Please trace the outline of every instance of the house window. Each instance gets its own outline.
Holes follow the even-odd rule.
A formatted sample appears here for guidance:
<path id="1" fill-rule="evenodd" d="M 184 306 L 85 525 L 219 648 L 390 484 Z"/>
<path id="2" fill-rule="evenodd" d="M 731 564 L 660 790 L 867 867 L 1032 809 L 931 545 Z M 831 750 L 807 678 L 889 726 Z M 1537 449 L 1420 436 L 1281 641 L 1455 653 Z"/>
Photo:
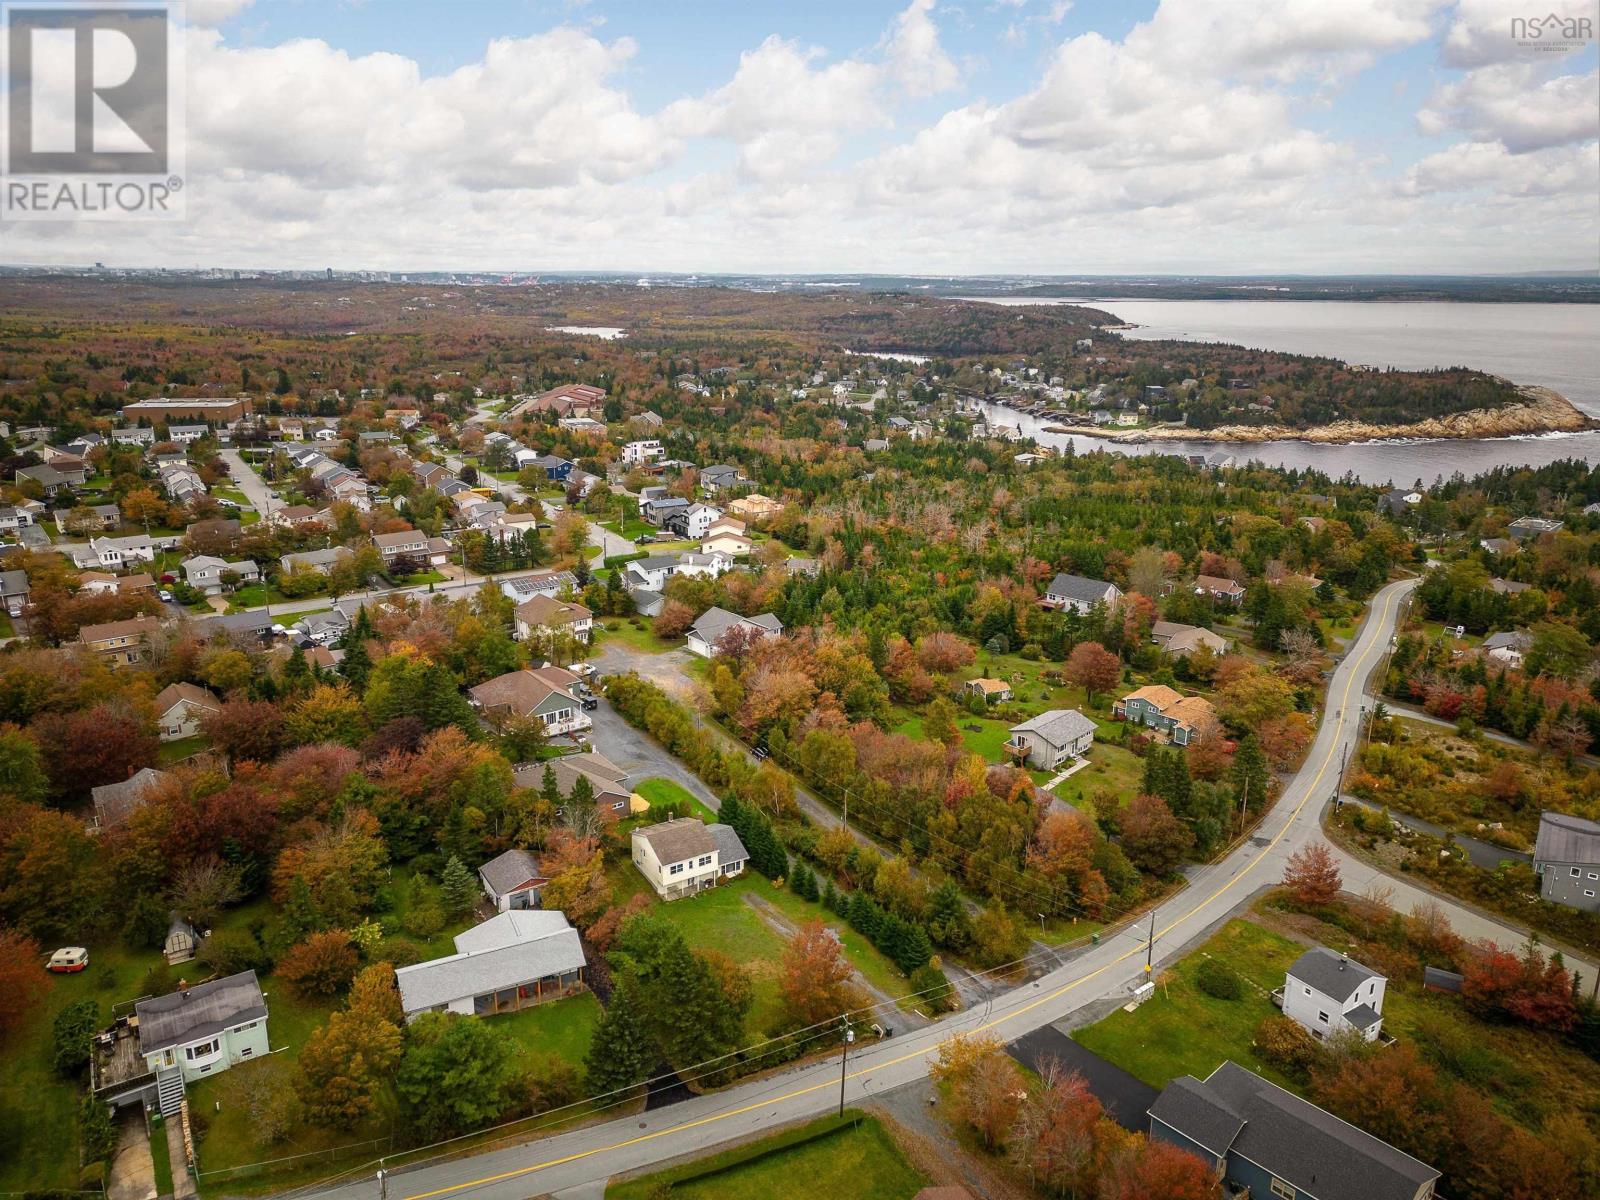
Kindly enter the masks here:
<path id="1" fill-rule="evenodd" d="M 1596 894 L 1593 889 L 1584 889 L 1583 895 L 1587 898 L 1593 898 Z"/>
<path id="2" fill-rule="evenodd" d="M 1297 1193 L 1295 1188 L 1274 1176 L 1270 1184 L 1270 1191 L 1272 1196 L 1281 1198 L 1281 1200 L 1295 1200 Z"/>
<path id="3" fill-rule="evenodd" d="M 710 865 L 711 861 L 711 855 L 700 856 L 698 862 L 698 866 L 704 867 Z"/>
<path id="4" fill-rule="evenodd" d="M 1587 872 L 1587 878 L 1591 880 L 1600 879 L 1600 873 L 1594 872 Z"/>
<path id="5" fill-rule="evenodd" d="M 193 1061 L 214 1055 L 219 1050 L 219 1041 L 214 1038 L 207 1042 L 189 1046 L 185 1048 L 185 1056 L 189 1061 Z"/>
<path id="6" fill-rule="evenodd" d="M 1306 996 L 1312 995 L 1312 989 L 1309 987 L 1303 987 L 1303 991 Z"/>
<path id="7" fill-rule="evenodd" d="M 1319 1021 L 1325 1024 L 1329 1022 L 1329 1016 L 1327 1012 L 1319 1012 L 1318 1017 L 1319 1017 Z"/>
<path id="8" fill-rule="evenodd" d="M 683 872 L 685 863 L 678 863 L 672 865 L 669 869 L 669 875 L 677 875 Z"/>

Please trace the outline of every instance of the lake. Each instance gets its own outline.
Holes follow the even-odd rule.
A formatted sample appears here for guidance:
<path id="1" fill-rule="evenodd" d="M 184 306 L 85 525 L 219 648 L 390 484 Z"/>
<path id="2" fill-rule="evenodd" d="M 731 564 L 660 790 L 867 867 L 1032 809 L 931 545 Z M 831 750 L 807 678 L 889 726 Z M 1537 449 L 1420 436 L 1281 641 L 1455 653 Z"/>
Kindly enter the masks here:
<path id="1" fill-rule="evenodd" d="M 1517 382 L 1551 387 L 1586 412 L 1600 416 L 1600 306 L 1573 304 L 1477 304 L 1434 302 L 1209 301 L 1109 299 L 985 300 L 996 304 L 1071 303 L 1100 308 L 1135 326 L 1123 336 L 1149 340 L 1223 341 L 1273 351 L 1334 357 L 1353 363 L 1409 369 L 1460 365 L 1490 372 Z M 1080 452 L 1104 447 L 1131 453 L 1232 452 L 1238 459 L 1322 471 L 1336 478 L 1350 472 L 1368 483 L 1430 483 L 1458 472 L 1470 475 L 1504 464 L 1539 465 L 1568 457 L 1600 462 L 1600 431 L 1480 440 L 1414 440 L 1326 446 L 1292 441 L 1248 444 L 1170 442 L 1123 446 L 1097 439 L 1043 433 L 1042 427 L 1055 421 L 1037 421 L 1007 409 L 995 415 L 1046 445 L 1072 444 Z"/>

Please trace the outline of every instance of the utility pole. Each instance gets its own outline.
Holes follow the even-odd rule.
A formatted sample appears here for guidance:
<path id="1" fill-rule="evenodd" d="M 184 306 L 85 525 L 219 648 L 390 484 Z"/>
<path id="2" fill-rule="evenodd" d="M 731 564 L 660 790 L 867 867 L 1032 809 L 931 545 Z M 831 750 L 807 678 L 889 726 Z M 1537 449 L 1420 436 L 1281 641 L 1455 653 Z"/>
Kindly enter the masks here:
<path id="1" fill-rule="evenodd" d="M 1152 971 L 1153 961 L 1153 946 L 1155 909 L 1151 909 L 1149 931 L 1147 939 L 1147 960 L 1144 969 L 1147 981 Z"/>
<path id="2" fill-rule="evenodd" d="M 843 1017 L 844 1030 L 841 1051 L 841 1068 L 839 1114 L 842 1119 L 845 1103 L 846 1067 L 849 1047 L 853 1041 L 854 1034 L 848 1016 Z"/>
<path id="3" fill-rule="evenodd" d="M 377 1172 L 377 1180 L 380 1190 L 380 1200 L 388 1200 L 387 1181 L 387 1173 L 386 1169 L 380 1168 Z"/>

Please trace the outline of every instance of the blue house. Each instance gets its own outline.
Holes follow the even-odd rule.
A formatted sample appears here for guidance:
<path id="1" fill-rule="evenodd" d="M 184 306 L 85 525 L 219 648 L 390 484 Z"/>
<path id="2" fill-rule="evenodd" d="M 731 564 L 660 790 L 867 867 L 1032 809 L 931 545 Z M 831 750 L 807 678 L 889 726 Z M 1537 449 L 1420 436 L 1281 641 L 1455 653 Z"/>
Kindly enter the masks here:
<path id="1" fill-rule="evenodd" d="M 1249 1188 L 1249 1196 L 1271 1200 L 1431 1200 L 1438 1171 L 1228 1060 L 1203 1081 L 1185 1075 L 1172 1080 L 1148 1110 L 1151 1136 L 1171 1142 L 1209 1162 L 1232 1188 Z"/>
<path id="2" fill-rule="evenodd" d="M 548 480 L 553 481 L 564 482 L 575 466 L 572 462 L 553 455 L 546 454 L 532 461 L 531 465 L 544 469 Z"/>

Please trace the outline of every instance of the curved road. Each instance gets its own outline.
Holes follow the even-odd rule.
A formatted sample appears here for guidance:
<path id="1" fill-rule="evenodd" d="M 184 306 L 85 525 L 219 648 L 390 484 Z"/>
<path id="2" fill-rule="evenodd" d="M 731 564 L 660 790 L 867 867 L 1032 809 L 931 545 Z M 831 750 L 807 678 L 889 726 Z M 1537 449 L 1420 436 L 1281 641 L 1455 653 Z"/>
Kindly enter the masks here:
<path id="1" fill-rule="evenodd" d="M 576 1189 L 575 1195 L 599 1195 L 608 1176 L 664 1162 L 831 1110 L 840 1102 L 840 1068 L 836 1058 L 660 1109 L 457 1160 L 427 1164 L 392 1174 L 387 1185 L 388 1200 L 509 1200 Z M 1320 838 L 1320 813 L 1337 786 L 1342 754 L 1354 751 L 1367 680 L 1388 646 L 1404 601 L 1416 580 L 1387 585 L 1374 599 L 1368 618 L 1331 678 L 1326 714 L 1307 760 L 1252 838 L 1222 860 L 1193 871 L 1187 888 L 1155 913 L 1154 962 L 1159 967 L 1180 956 L 1185 945 L 1223 920 L 1240 901 L 1281 879 L 1285 860 L 1303 844 Z M 956 1033 L 990 1031 L 1005 1041 L 1061 1019 L 1101 999 L 1126 995 L 1145 973 L 1147 921 L 1139 921 L 1047 975 L 916 1032 L 862 1047 L 850 1058 L 844 1097 L 851 1104 L 927 1076 L 929 1062 L 941 1043 Z M 379 1200 L 378 1182 L 371 1177 L 314 1193 L 331 1200 Z M 1453 920 L 1467 913 L 1446 903 Z M 1499 926 L 1513 942 L 1521 935 Z"/>

